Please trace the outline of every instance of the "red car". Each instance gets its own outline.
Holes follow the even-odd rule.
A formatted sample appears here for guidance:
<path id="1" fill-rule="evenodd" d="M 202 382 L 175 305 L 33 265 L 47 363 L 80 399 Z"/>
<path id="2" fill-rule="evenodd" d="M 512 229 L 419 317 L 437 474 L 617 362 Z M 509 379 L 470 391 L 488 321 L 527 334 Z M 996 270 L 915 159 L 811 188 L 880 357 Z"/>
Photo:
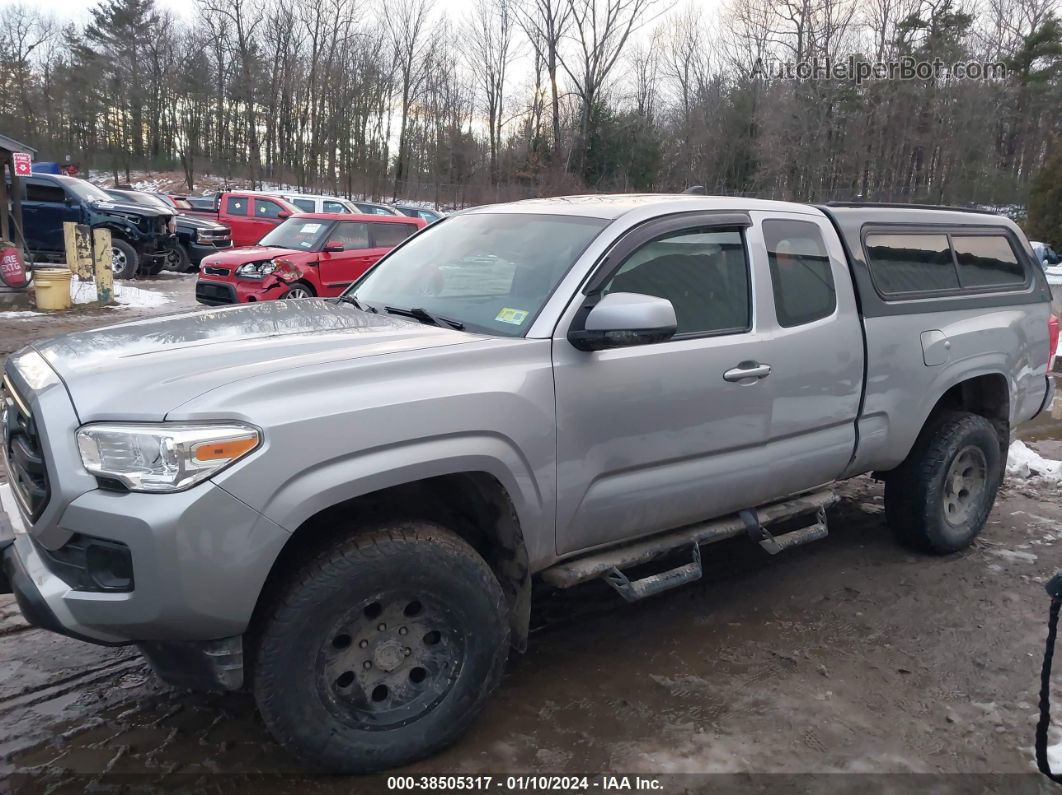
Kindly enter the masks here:
<path id="1" fill-rule="evenodd" d="M 271 300 L 281 298 L 336 297 L 388 251 L 426 225 L 423 220 L 402 216 L 305 213 L 292 216 L 263 237 L 258 245 L 232 249 L 207 256 L 201 261 L 196 288 L 196 298 L 200 303 L 213 305 Z"/>

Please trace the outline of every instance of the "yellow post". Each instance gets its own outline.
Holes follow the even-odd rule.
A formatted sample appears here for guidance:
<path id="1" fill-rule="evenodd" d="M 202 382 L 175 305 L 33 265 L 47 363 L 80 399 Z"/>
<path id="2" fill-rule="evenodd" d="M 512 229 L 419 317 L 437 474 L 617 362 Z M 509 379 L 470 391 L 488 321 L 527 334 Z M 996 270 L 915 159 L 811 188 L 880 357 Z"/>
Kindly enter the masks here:
<path id="1" fill-rule="evenodd" d="M 98 301 L 100 305 L 112 304 L 113 296 L 112 248 L 111 231 L 104 229 L 96 229 L 94 233 L 94 253 L 95 277 Z"/>
<path id="2" fill-rule="evenodd" d="M 91 231 L 89 227 L 71 222 L 63 222 L 64 238 L 67 264 L 72 273 L 76 275 L 80 280 L 90 280 L 93 276 L 93 253 L 91 247 Z"/>

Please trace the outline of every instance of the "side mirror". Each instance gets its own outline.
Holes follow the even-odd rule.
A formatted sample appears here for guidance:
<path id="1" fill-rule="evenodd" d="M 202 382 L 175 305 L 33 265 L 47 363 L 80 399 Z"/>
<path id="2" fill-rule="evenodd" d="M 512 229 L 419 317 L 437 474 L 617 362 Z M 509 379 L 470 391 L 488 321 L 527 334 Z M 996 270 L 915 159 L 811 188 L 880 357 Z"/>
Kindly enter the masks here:
<path id="1" fill-rule="evenodd" d="M 335 253 L 342 252 L 346 249 L 343 243 L 336 241 L 328 241 L 324 247 L 323 251 L 329 253 Z"/>
<path id="2" fill-rule="evenodd" d="M 673 305 L 666 299 L 636 293 L 612 293 L 603 298 L 590 308 L 581 325 L 577 319 L 567 336 L 570 343 L 579 350 L 591 351 L 661 342 L 673 336 L 677 329 L 677 321 Z"/>
<path id="3" fill-rule="evenodd" d="M 291 213 L 286 211 L 279 211 L 276 217 L 280 219 L 286 219 L 291 217 Z"/>

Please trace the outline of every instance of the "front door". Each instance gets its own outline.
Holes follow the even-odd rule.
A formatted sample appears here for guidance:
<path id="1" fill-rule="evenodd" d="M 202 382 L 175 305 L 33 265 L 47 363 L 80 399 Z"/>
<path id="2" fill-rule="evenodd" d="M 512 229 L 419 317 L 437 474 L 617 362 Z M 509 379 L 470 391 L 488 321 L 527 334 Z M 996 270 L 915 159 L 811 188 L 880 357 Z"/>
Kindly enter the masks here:
<path id="1" fill-rule="evenodd" d="M 72 203 L 67 203 L 68 196 L 62 186 L 40 177 L 30 177 L 25 179 L 25 200 L 22 205 L 24 230 L 28 246 L 31 250 L 40 251 L 59 252 L 64 250 L 64 222 L 80 222 L 79 200 L 75 197 L 69 197 Z"/>
<path id="2" fill-rule="evenodd" d="M 255 235 L 252 245 L 259 241 L 275 227 L 279 225 L 288 215 L 284 207 L 278 202 L 272 199 L 253 197 L 253 219 L 249 224 L 253 229 L 252 235 Z"/>
<path id="3" fill-rule="evenodd" d="M 766 450 L 773 396 L 771 380 L 761 365 L 769 363 L 759 319 L 769 300 L 762 297 L 766 262 L 749 263 L 744 224 L 730 220 L 730 228 L 714 223 L 710 213 L 689 218 L 689 223 L 664 220 L 638 230 L 619 243 L 605 262 L 611 273 L 591 281 L 591 292 L 630 292 L 666 298 L 675 306 L 678 333 L 667 342 L 587 353 L 575 349 L 566 339 L 571 309 L 558 325 L 554 340 L 558 465 L 557 549 L 562 554 L 652 533 L 760 504 L 770 491 L 770 464 Z"/>
<path id="4" fill-rule="evenodd" d="M 343 221 L 336 224 L 330 234 L 319 260 L 319 273 L 323 289 L 322 296 L 329 297 L 338 295 L 358 277 L 368 269 L 378 256 L 370 246 L 370 239 L 368 223 Z M 342 250 L 330 252 L 326 249 L 342 246 Z"/>

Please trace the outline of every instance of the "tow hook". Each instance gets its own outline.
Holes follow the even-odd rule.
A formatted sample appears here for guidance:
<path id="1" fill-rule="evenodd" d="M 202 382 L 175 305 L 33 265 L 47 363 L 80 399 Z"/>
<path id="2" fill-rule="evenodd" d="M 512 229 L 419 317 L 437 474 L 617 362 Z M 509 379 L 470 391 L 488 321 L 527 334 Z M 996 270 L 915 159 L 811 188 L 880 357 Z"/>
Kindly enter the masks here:
<path id="1" fill-rule="evenodd" d="M 1039 701 L 1039 718 L 1036 729 L 1035 740 L 1035 754 L 1038 769 L 1046 776 L 1057 783 L 1062 783 L 1062 774 L 1057 774 L 1051 771 L 1048 756 L 1048 730 L 1051 722 L 1050 713 L 1050 687 L 1051 671 L 1057 631 L 1059 613 L 1062 606 L 1062 571 L 1058 571 L 1046 584 L 1045 589 L 1051 599 L 1049 610 L 1048 631 L 1041 675 L 1041 685 Z"/>

